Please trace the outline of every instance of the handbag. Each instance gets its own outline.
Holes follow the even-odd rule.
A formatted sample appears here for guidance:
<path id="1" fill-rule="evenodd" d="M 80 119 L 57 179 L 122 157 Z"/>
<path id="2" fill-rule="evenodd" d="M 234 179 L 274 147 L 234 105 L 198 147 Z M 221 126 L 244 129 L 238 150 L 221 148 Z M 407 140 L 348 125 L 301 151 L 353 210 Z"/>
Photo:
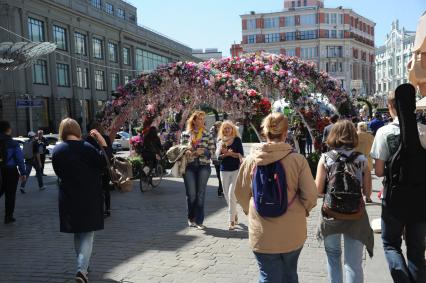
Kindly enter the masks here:
<path id="1" fill-rule="evenodd" d="M 114 156 L 111 163 L 104 149 L 101 145 L 100 147 L 103 155 L 105 159 L 107 164 L 107 168 L 110 175 L 113 186 L 121 192 L 128 192 L 132 191 L 133 187 L 133 182 L 131 178 L 133 177 L 133 173 L 132 166 L 129 160 L 122 157 L 118 157 Z"/>

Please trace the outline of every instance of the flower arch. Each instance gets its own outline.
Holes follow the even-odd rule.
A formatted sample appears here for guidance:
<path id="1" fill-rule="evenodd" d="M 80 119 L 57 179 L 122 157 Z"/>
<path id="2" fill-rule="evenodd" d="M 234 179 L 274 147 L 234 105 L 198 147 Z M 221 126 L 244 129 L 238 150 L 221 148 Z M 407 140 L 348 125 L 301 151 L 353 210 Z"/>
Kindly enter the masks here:
<path id="1" fill-rule="evenodd" d="M 138 113 L 140 118 L 147 117 L 161 119 L 170 111 L 183 111 L 183 122 L 193 107 L 201 103 L 215 105 L 221 110 L 231 114 L 235 118 L 260 114 L 266 115 L 270 111 L 271 105 L 269 101 L 270 97 L 286 98 L 296 110 L 300 110 L 306 103 L 305 97 L 311 93 L 320 93 L 327 97 L 331 103 L 337 106 L 345 102 L 348 98 L 338 85 L 337 81 L 330 77 L 327 73 L 317 71 L 314 62 L 303 61 L 296 57 L 291 57 L 266 53 L 251 53 L 238 57 L 230 57 L 218 60 L 213 59 L 199 63 L 187 62 L 179 62 L 160 67 L 151 73 L 141 75 L 137 78 L 118 88 L 116 96 L 106 104 L 99 114 L 100 120 L 112 137 L 128 118 L 131 113 Z M 316 128 L 315 123 L 306 121 L 311 128 Z"/>

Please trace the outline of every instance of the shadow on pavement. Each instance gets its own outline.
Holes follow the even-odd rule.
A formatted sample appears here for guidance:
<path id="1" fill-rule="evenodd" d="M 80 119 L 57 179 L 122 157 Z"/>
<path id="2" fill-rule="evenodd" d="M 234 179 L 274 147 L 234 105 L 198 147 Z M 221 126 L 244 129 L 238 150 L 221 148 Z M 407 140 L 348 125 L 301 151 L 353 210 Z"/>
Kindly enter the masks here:
<path id="1" fill-rule="evenodd" d="M 95 233 L 94 247 L 91 262 L 90 282 L 125 282 L 124 274 L 129 274 L 144 267 L 161 268 L 161 264 L 154 254 L 165 251 L 174 252 L 184 250 L 203 232 L 195 232 L 187 228 L 186 217 L 186 200 L 184 186 L 182 180 L 165 178 L 158 188 L 142 194 L 139 190 L 139 184 L 135 180 L 133 192 L 127 193 L 111 192 L 112 215 L 105 220 L 105 229 Z M 39 193 L 35 182 L 27 185 L 27 194 L 21 195 L 18 190 L 15 216 L 17 221 L 11 225 L 0 224 L 0 254 L 10 256 L 0 258 L 0 282 L 73 282 L 76 262 L 72 234 L 59 233 L 59 225 L 56 177 L 44 177 L 49 188 Z M 209 185 L 206 192 L 206 218 L 226 206 L 225 200 L 217 198 L 217 189 Z M 247 238 L 247 231 L 226 231 L 210 228 L 206 232 L 218 237 L 230 237 Z M 4 210 L 4 202 L 1 198 L 0 211 Z M 173 260 L 177 260 L 173 254 Z"/>

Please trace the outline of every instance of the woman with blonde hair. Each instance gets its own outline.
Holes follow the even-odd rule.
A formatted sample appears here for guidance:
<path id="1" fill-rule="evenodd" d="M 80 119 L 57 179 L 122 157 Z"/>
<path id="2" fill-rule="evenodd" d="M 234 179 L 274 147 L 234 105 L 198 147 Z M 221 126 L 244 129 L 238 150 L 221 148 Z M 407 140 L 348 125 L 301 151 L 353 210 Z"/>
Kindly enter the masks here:
<path id="1" fill-rule="evenodd" d="M 66 233 L 73 233 L 75 249 L 77 256 L 77 272 L 75 278 L 76 282 L 88 282 L 87 276 L 89 263 L 92 252 L 94 236 L 94 231 L 100 230 L 104 229 L 103 201 L 102 174 L 106 165 L 106 161 L 101 151 L 82 139 L 81 130 L 79 124 L 74 120 L 70 118 L 66 118 L 60 122 L 59 131 L 59 135 L 62 142 L 55 147 L 52 156 L 52 163 L 55 173 L 59 179 L 59 201 L 60 231 Z M 90 130 L 90 136 L 96 140 L 99 145 L 105 148 L 107 147 L 106 141 L 96 129 Z"/>
<path id="2" fill-rule="evenodd" d="M 368 126 L 369 125 L 365 122 L 359 122 L 357 125 L 358 144 L 355 148 L 355 151 L 357 151 L 361 153 L 367 158 L 368 162 L 368 166 L 370 170 L 370 172 L 373 168 L 372 158 L 370 154 L 374 139 L 373 135 L 367 132 Z M 372 190 L 370 194 L 371 195 L 366 195 L 366 203 L 372 203 L 371 196 Z"/>
<path id="3" fill-rule="evenodd" d="M 331 150 L 321 156 L 317 167 L 316 182 L 317 190 L 320 195 L 325 195 L 320 226 L 319 227 L 317 237 L 324 240 L 324 245 L 327 256 L 329 278 L 331 283 L 343 283 L 343 277 L 341 255 L 342 251 L 341 244 L 342 235 L 344 242 L 344 265 L 346 273 L 346 282 L 362 283 L 364 281 L 362 265 L 363 249 L 365 245 L 370 256 L 373 254 L 374 238 L 361 193 L 365 195 L 371 195 L 371 173 L 364 155 L 354 150 L 358 143 L 358 137 L 355 127 L 351 121 L 341 120 L 334 124 L 327 138 L 327 145 Z M 342 170 L 338 168 L 344 168 L 342 175 Z M 346 212 L 351 209 L 351 213 Z M 352 212 L 355 207 L 356 211 Z"/>
<path id="4" fill-rule="evenodd" d="M 258 263 L 260 271 L 260 282 L 286 282 L 293 283 L 298 282 L 297 264 L 300 253 L 307 237 L 307 225 L 306 218 L 311 210 L 316 205 L 317 197 L 314 180 L 307 161 L 303 155 L 294 152 L 292 147 L 285 142 L 288 129 L 288 119 L 282 113 L 271 113 L 262 122 L 263 133 L 267 141 L 255 147 L 242 163 L 237 178 L 235 193 L 238 202 L 242 207 L 244 212 L 249 218 L 249 241 Z M 286 206 L 287 210 L 281 215 L 273 217 L 262 217 L 254 202 L 253 184 L 257 185 L 257 179 L 253 173 L 259 167 L 269 167 L 270 164 L 282 168 L 285 174 L 286 192 L 288 201 Z M 279 182 L 284 180 L 275 180 Z"/>
<path id="5" fill-rule="evenodd" d="M 231 121 L 227 120 L 222 123 L 218 133 L 218 140 L 219 140 L 216 151 L 216 155 L 221 161 L 220 167 L 222 184 L 224 195 L 228 205 L 229 225 L 229 230 L 234 230 L 238 221 L 237 212 L 237 205 L 234 192 L 235 190 L 235 183 L 240 165 L 240 161 L 244 155 L 244 152 L 241 139 L 239 136 L 239 132 L 236 126 Z"/>
<path id="6" fill-rule="evenodd" d="M 200 229 L 206 228 L 203 224 L 204 218 L 204 214 L 205 192 L 208 180 L 211 173 L 210 161 L 215 149 L 215 143 L 213 138 L 209 133 L 205 126 L 205 112 L 201 111 L 195 111 L 190 117 L 187 122 L 187 128 L 181 135 L 181 145 L 186 145 L 192 148 L 185 153 L 188 158 L 188 163 L 184 174 L 183 175 L 186 191 L 188 214 L 187 212 L 188 224 L 191 227 L 196 227 Z"/>

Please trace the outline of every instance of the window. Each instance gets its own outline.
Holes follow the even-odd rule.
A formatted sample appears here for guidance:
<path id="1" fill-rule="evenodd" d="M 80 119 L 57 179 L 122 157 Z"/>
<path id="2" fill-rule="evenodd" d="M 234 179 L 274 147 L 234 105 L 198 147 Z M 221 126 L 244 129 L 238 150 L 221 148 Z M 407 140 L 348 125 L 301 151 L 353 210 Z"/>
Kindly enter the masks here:
<path id="1" fill-rule="evenodd" d="M 317 30 L 308 30 L 306 31 L 302 31 L 298 32 L 297 37 L 297 39 L 304 40 L 313 39 L 317 38 Z"/>
<path id="2" fill-rule="evenodd" d="M 136 16 L 131 14 L 129 16 L 129 21 L 136 23 Z"/>
<path id="3" fill-rule="evenodd" d="M 341 46 L 327 46 L 327 57 L 343 57 L 343 47 Z"/>
<path id="4" fill-rule="evenodd" d="M 95 58 L 102 59 L 103 57 L 103 42 L 102 40 L 97 38 L 93 38 L 93 57 Z"/>
<path id="5" fill-rule="evenodd" d="M 101 0 L 91 0 L 91 2 L 92 6 L 98 9 L 101 9 Z"/>
<path id="6" fill-rule="evenodd" d="M 285 34 L 285 40 L 287 41 L 291 41 L 295 40 L 295 37 L 296 33 L 294 32 L 288 32 L 286 33 Z"/>
<path id="7" fill-rule="evenodd" d="M 116 44 L 109 42 L 108 44 L 109 60 L 112 62 L 116 62 L 118 61 L 117 48 L 117 44 Z"/>
<path id="8" fill-rule="evenodd" d="M 279 25 L 279 18 L 275 17 L 276 18 L 265 18 L 264 23 L 264 28 L 277 28 Z"/>
<path id="9" fill-rule="evenodd" d="M 141 71 L 143 70 L 143 50 L 139 49 L 136 49 L 136 58 L 135 56 L 136 62 L 136 70 Z"/>
<path id="10" fill-rule="evenodd" d="M 66 64 L 58 63 L 56 64 L 57 78 L 57 85 L 60 86 L 64 87 L 68 87 L 70 86 L 69 81 L 69 66 Z"/>
<path id="11" fill-rule="evenodd" d="M 254 19 L 248 19 L 247 22 L 247 29 L 250 30 L 255 30 L 256 28 L 256 20 Z"/>
<path id="12" fill-rule="evenodd" d="M 329 24 L 330 22 L 330 14 L 326 13 L 324 15 L 324 23 Z"/>
<path id="13" fill-rule="evenodd" d="M 265 43 L 278 42 L 280 41 L 280 34 L 278 33 L 275 33 L 271 34 L 266 34 L 265 37 Z"/>
<path id="14" fill-rule="evenodd" d="M 338 38 L 344 38 L 344 31 L 343 30 L 339 30 L 338 33 Z"/>
<path id="15" fill-rule="evenodd" d="M 55 25 L 53 27 L 53 37 L 58 49 L 65 50 L 67 50 L 66 33 L 66 29 Z"/>
<path id="16" fill-rule="evenodd" d="M 101 70 L 95 70 L 95 89 L 97 90 L 101 90 L 101 91 L 105 90 L 105 82 L 104 84 L 105 78 L 105 72 Z"/>
<path id="17" fill-rule="evenodd" d="M 86 68 L 77 67 L 77 87 L 84 88 L 89 88 L 88 83 L 89 79 L 88 74 L 88 69 Z"/>
<path id="18" fill-rule="evenodd" d="M 130 81 L 131 77 L 129 75 L 125 75 L 124 78 L 124 83 L 126 84 Z"/>
<path id="19" fill-rule="evenodd" d="M 288 16 L 286 17 L 285 18 L 285 25 L 286 27 L 290 26 L 294 26 L 295 24 L 295 17 L 293 16 Z"/>
<path id="20" fill-rule="evenodd" d="M 314 14 L 309 14 L 307 15 L 301 15 L 300 18 L 300 24 L 303 25 L 312 25 L 316 24 L 316 15 Z"/>
<path id="21" fill-rule="evenodd" d="M 256 43 L 256 36 L 254 35 L 248 35 L 248 43 L 251 44 Z"/>
<path id="22" fill-rule="evenodd" d="M 335 13 L 330 13 L 330 20 L 329 24 L 337 24 L 337 14 Z"/>
<path id="23" fill-rule="evenodd" d="M 329 34 L 330 36 L 330 38 L 337 38 L 337 31 L 335 30 L 330 30 Z"/>
<path id="24" fill-rule="evenodd" d="M 114 11 L 113 5 L 109 3 L 106 3 L 105 6 L 105 12 L 109 14 L 113 15 Z"/>
<path id="25" fill-rule="evenodd" d="M 153 70 L 157 68 L 158 66 L 167 64 L 170 60 L 170 58 L 166 57 L 153 53 L 147 51 L 143 51 L 143 69 L 146 70 Z"/>
<path id="26" fill-rule="evenodd" d="M 41 84 L 46 85 L 48 84 L 47 75 L 47 64 L 46 60 L 38 60 L 34 63 L 33 68 L 33 83 L 36 84 Z"/>
<path id="27" fill-rule="evenodd" d="M 288 48 L 290 49 L 286 49 L 286 55 L 289 56 L 296 56 L 295 48 Z"/>
<path id="28" fill-rule="evenodd" d="M 122 19 L 125 19 L 125 11 L 123 9 L 119 8 L 116 9 L 117 13 L 116 11 L 116 16 Z"/>
<path id="29" fill-rule="evenodd" d="M 128 65 L 130 65 L 130 48 L 124 47 L 123 50 L 123 64 Z"/>
<path id="30" fill-rule="evenodd" d="M 318 56 L 317 47 L 302 47 L 301 50 L 301 58 L 303 59 L 314 58 Z"/>
<path id="31" fill-rule="evenodd" d="M 86 46 L 86 37 L 85 35 L 78 32 L 75 32 L 74 36 L 75 42 L 75 53 L 78 54 L 87 55 Z"/>
<path id="32" fill-rule="evenodd" d="M 44 24 L 42 21 L 31 18 L 28 18 L 28 22 L 29 38 L 32 41 L 39 42 L 43 42 L 44 40 Z"/>
<path id="33" fill-rule="evenodd" d="M 116 90 L 119 85 L 119 74 L 115 73 L 112 73 L 111 76 L 111 88 L 112 90 Z"/>
<path id="34" fill-rule="evenodd" d="M 339 20 L 338 24 L 344 24 L 344 14 L 339 14 Z"/>

